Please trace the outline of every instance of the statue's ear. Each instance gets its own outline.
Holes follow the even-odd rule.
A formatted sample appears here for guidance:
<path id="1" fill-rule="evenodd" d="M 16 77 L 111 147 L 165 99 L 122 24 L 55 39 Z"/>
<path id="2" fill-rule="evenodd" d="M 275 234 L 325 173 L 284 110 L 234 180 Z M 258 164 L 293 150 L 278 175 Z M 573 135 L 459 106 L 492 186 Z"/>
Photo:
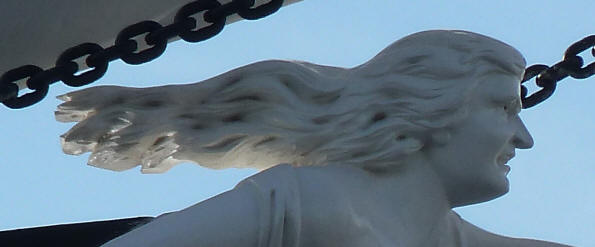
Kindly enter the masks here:
<path id="1" fill-rule="evenodd" d="M 403 151 L 405 154 L 409 154 L 418 151 L 422 149 L 424 145 L 420 138 L 414 135 L 401 134 L 396 137 L 396 144 L 402 147 L 398 149 Z"/>

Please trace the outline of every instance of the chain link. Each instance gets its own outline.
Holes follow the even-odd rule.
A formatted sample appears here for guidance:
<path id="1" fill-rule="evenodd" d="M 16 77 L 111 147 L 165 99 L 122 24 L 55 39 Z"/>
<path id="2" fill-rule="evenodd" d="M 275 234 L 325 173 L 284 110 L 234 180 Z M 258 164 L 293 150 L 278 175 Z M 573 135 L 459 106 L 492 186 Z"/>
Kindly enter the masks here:
<path id="1" fill-rule="evenodd" d="M 232 2 L 228 5 L 224 7 L 216 0 L 205 0 L 205 1 L 190 3 L 179 10 L 174 18 L 176 22 L 181 22 L 190 20 L 194 23 L 191 29 L 181 32 L 179 36 L 184 40 L 188 42 L 199 42 L 210 38 L 218 34 L 225 26 L 227 14 L 231 14 L 230 8 L 234 8 L 237 12 L 239 8 L 236 1 Z M 204 14 L 203 20 L 211 24 L 210 25 L 199 29 L 195 31 L 191 31 L 196 27 L 196 20 L 190 16 L 194 15 L 206 10 L 214 10 L 218 8 L 218 15 L 211 14 L 210 18 L 206 18 L 208 11 Z"/>
<path id="2" fill-rule="evenodd" d="M 236 14 L 245 19 L 252 20 L 263 18 L 279 10 L 283 4 L 284 0 L 272 0 L 257 7 L 254 0 L 234 0 L 223 5 L 216 0 L 198 0 L 185 5 L 176 13 L 173 24 L 164 26 L 154 21 L 143 21 L 129 26 L 120 31 L 113 46 L 104 48 L 95 43 L 84 43 L 65 50 L 58 58 L 54 67 L 46 70 L 34 65 L 25 65 L 5 72 L 0 78 L 0 101 L 6 106 L 13 109 L 28 107 L 40 101 L 47 95 L 50 85 L 58 81 L 70 86 L 77 87 L 89 84 L 99 79 L 106 73 L 109 62 L 120 59 L 129 64 L 140 64 L 148 62 L 162 55 L 166 49 L 168 40 L 178 37 L 188 42 L 200 42 L 215 36 L 223 30 L 227 17 Z M 33 91 L 18 97 L 19 88 L 15 82 L 27 78 L 26 86 Z M 77 75 L 79 67 L 75 60 L 85 57 L 85 65 L 92 69 Z M 202 19 L 210 25 L 194 30 L 197 26 L 197 20 L 192 16 L 204 12 Z M 142 36 L 149 47 L 138 51 L 139 46 L 135 38 Z"/>
<path id="3" fill-rule="evenodd" d="M 19 97 L 16 97 L 18 93 L 18 86 L 12 82 L 12 86 L 6 86 L 8 83 L 29 77 L 30 78 L 44 70 L 34 65 L 25 65 L 20 67 L 13 69 L 3 74 L 0 78 L 0 85 L 12 91 L 4 93 L 0 93 L 2 95 L 7 94 L 13 97 L 3 101 L 3 104 L 11 108 L 18 108 L 25 107 L 27 101 L 38 101 L 42 99 L 47 93 L 50 85 L 44 86 L 40 86 L 36 87 L 35 91 L 31 92 Z M 14 87 L 16 87 L 16 91 L 14 91 Z"/>
<path id="4" fill-rule="evenodd" d="M 254 20 L 262 18 L 273 13 L 281 7 L 283 3 L 283 0 L 272 0 L 269 2 L 253 9 L 250 7 L 254 5 L 254 0 L 251 0 L 251 4 L 245 4 L 243 9 L 241 9 L 238 13 L 242 18 L 250 20 Z"/>
<path id="5" fill-rule="evenodd" d="M 122 46 L 126 43 L 134 43 L 135 50 L 131 51 L 127 51 L 122 54 L 120 58 L 126 63 L 135 65 L 148 62 L 160 56 L 165 51 L 167 44 L 167 39 L 154 40 L 153 44 L 150 44 L 147 39 L 147 35 L 164 27 L 162 25 L 154 21 L 142 21 L 124 29 L 116 36 L 115 45 Z M 145 34 L 145 40 L 150 46 L 144 50 L 135 52 L 134 51 L 138 49 L 138 42 L 131 38 L 144 34 Z"/>
<path id="6" fill-rule="evenodd" d="M 533 65 L 526 68 L 524 76 L 520 84 L 523 84 L 535 77 L 536 85 L 542 89 L 528 96 L 528 89 L 523 85 L 521 85 L 521 96 L 522 104 L 524 109 L 530 108 L 544 101 L 553 94 L 559 81 L 569 76 L 578 79 L 585 79 L 595 74 L 595 61 L 584 67 L 584 60 L 578 54 L 591 48 L 591 53 L 595 58 L 595 35 L 591 35 L 571 45 L 566 51 L 564 55 L 563 60 L 550 67 L 546 65 L 540 64 Z"/>

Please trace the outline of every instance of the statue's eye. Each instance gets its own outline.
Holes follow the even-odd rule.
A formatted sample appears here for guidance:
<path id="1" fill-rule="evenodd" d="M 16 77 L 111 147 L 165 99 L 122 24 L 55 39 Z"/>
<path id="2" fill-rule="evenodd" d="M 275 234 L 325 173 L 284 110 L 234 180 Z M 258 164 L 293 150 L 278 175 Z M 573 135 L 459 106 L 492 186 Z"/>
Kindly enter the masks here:
<path id="1" fill-rule="evenodd" d="M 520 111 L 520 106 L 518 106 L 515 104 L 505 104 L 501 106 L 501 108 L 504 112 L 505 113 L 511 116 L 518 114 Z"/>
<path id="2" fill-rule="evenodd" d="M 502 109 L 504 114 L 509 115 L 513 114 L 512 113 L 512 111 L 513 107 L 508 104 L 504 104 L 506 105 L 502 105 L 501 108 Z"/>

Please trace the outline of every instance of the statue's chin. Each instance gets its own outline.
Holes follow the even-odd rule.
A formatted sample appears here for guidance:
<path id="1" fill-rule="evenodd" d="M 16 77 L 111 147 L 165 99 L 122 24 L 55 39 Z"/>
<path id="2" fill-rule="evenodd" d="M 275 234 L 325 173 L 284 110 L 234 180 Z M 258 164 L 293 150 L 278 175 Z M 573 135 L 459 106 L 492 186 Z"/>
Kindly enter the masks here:
<path id="1" fill-rule="evenodd" d="M 452 197 L 456 200 L 450 201 L 453 208 L 486 202 L 500 197 L 508 193 L 510 188 L 508 178 L 505 177 L 503 180 L 498 181 L 494 181 L 491 183 L 485 183 L 481 185 L 469 186 L 465 190 L 461 190 Z"/>

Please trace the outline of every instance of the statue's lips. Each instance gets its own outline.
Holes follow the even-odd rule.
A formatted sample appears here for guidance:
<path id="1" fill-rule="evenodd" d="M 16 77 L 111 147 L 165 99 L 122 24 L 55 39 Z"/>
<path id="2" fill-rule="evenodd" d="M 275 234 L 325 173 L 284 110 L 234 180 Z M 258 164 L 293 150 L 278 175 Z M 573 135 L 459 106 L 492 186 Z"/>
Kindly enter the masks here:
<path id="1" fill-rule="evenodd" d="M 514 153 L 507 153 L 509 154 L 505 154 L 498 157 L 497 161 L 498 165 L 505 165 L 509 162 L 508 161 L 512 159 L 515 155 Z"/>

